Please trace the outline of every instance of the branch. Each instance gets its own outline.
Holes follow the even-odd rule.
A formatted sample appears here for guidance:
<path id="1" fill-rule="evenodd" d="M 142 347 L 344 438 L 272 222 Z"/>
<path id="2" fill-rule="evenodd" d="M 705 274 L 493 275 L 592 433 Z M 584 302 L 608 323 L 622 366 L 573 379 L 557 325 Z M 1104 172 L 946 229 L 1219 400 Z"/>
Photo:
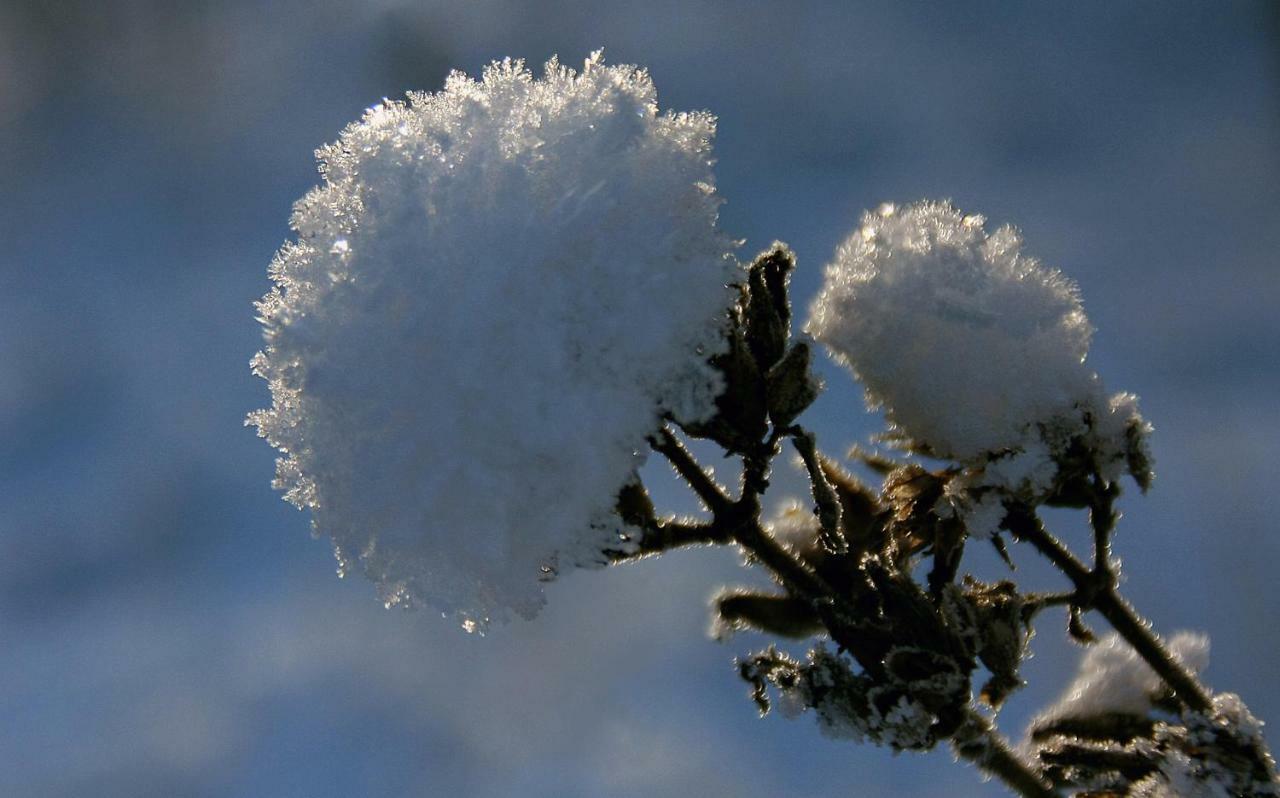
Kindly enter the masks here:
<path id="1" fill-rule="evenodd" d="M 1197 712 L 1208 713 L 1212 711 L 1212 702 L 1208 692 L 1199 682 L 1195 675 L 1184 667 L 1169 651 L 1151 629 L 1150 623 L 1137 614 L 1134 608 L 1112 589 L 1099 596 L 1094 608 L 1108 620 L 1116 631 L 1133 647 L 1174 692 L 1176 696 L 1191 709 Z"/>
<path id="2" fill-rule="evenodd" d="M 823 545 L 831 553 L 842 553 L 848 551 L 848 544 L 843 535 L 841 526 L 842 510 L 840 502 L 820 463 L 816 448 L 816 442 L 814 434 L 799 427 L 792 427 L 792 443 L 799 454 L 808 472 L 820 526 L 820 534 Z"/>
<path id="3" fill-rule="evenodd" d="M 610 564 L 623 564 L 663 553 L 672 550 L 691 546 L 725 544 L 731 542 L 732 538 L 723 527 L 715 524 L 689 523 L 668 519 L 645 527 L 635 549 L 629 550 L 608 550 L 604 553 L 609 559 Z"/>
<path id="4" fill-rule="evenodd" d="M 1058 793 L 1013 752 L 1007 741 L 986 717 L 969 707 L 962 726 L 952 737 L 952 747 L 957 757 L 970 762 L 988 775 L 998 778 L 1023 798 L 1057 798 Z"/>
<path id="5" fill-rule="evenodd" d="M 713 513 L 713 521 L 706 529 L 715 542 L 732 539 L 760 560 L 796 595 L 810 601 L 829 601 L 837 594 L 826 582 L 767 534 L 761 525 L 759 493 L 767 483 L 769 460 L 777 449 L 777 433 L 762 444 L 760 450 L 745 458 L 743 497 L 736 502 L 731 500 L 722 488 L 711 478 L 688 450 L 665 426 L 656 437 L 650 439 L 651 446 L 669 460 L 675 469 Z"/>
<path id="6" fill-rule="evenodd" d="M 1107 485 L 1096 474 L 1093 480 L 1093 495 L 1090 501 L 1090 521 L 1094 534 L 1094 573 L 1112 575 L 1111 550 L 1111 538 L 1118 516 L 1114 508 L 1114 503 L 1120 491 L 1115 484 Z"/>
<path id="7" fill-rule="evenodd" d="M 1173 691 L 1178 699 L 1191 709 L 1198 712 L 1211 712 L 1212 704 L 1208 692 L 1199 682 L 1195 675 L 1174 658 L 1150 626 L 1116 590 L 1115 578 L 1109 569 L 1101 573 L 1089 569 L 1056 538 L 1044 528 L 1038 517 L 1028 510 L 1011 512 L 1006 519 L 1007 527 L 1016 539 L 1029 543 L 1056 565 L 1075 585 L 1079 607 L 1097 610 Z"/>
<path id="8" fill-rule="evenodd" d="M 795 595 L 813 602 L 829 602 L 834 600 L 839 604 L 844 604 L 829 584 L 766 533 L 755 517 L 732 526 L 733 539 L 770 569 Z M 841 608 L 851 612 L 852 608 Z"/>
<path id="9" fill-rule="evenodd" d="M 718 516 L 724 513 L 732 503 L 722 487 L 710 477 L 696 461 L 688 450 L 671 431 L 669 427 L 664 426 L 657 435 L 650 437 L 649 442 L 654 450 L 665 456 L 681 477 L 687 482 L 708 509 Z"/>

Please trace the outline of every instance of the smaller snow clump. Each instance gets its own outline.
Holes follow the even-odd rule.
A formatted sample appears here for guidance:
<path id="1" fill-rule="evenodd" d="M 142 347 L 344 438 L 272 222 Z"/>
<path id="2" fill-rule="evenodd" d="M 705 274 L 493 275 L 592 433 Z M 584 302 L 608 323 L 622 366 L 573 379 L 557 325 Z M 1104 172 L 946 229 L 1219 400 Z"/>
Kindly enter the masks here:
<path id="1" fill-rule="evenodd" d="M 1131 646 L 1116 633 L 1110 633 L 1088 648 L 1081 662 L 1076 676 L 1057 703 L 1043 711 L 1032 723 L 1032 727 L 1046 726 L 1065 719 L 1084 718 L 1115 713 L 1145 716 L 1165 688 L 1159 677 Z M 1194 672 L 1199 673 L 1209 664 L 1209 640 L 1206 635 L 1190 632 L 1178 632 L 1168 639 L 1167 645 L 1174 658 Z"/>
<path id="2" fill-rule="evenodd" d="M 600 563 L 603 551 L 628 545 L 613 509 L 618 494 L 643 462 L 647 439 L 667 415 L 694 422 L 710 416 L 723 385 L 706 359 L 726 349 L 724 325 L 741 277 L 732 241 L 718 229 L 711 143 L 716 121 L 707 113 L 660 113 L 650 76 L 634 66 L 606 66 L 597 52 L 576 72 L 551 59 L 538 79 L 519 61 L 494 62 L 477 81 L 455 71 L 442 90 L 379 104 L 317 153 L 325 182 L 297 202 L 291 221 L 298 239 L 283 246 L 269 270 L 276 286 L 257 305 L 267 344 L 252 365 L 272 389 L 272 407 L 249 416 L 259 433 L 281 452 L 275 484 L 290 502 L 311 510 L 315 531 L 333 539 L 341 571 L 364 570 L 388 604 L 429 604 L 473 629 L 514 614 L 530 618 L 544 602 L 541 583 L 564 567 Z"/>
<path id="3" fill-rule="evenodd" d="M 826 270 L 824 287 L 812 306 L 807 329 L 864 384 L 868 406 L 884 408 L 895 435 L 915 451 L 959 461 L 974 461 L 998 453 L 1036 452 L 1036 457 L 1017 467 L 1043 483 L 1049 482 L 1040 466 L 1045 445 L 1057 461 L 1079 440 L 1094 454 L 1098 471 L 1110 479 L 1127 469 L 1145 486 L 1146 472 L 1136 473 L 1134 462 L 1146 453 L 1137 450 L 1147 429 L 1130 395 L 1107 399 L 1096 375 L 1084 364 L 1092 332 L 1073 282 L 1023 252 L 1021 235 L 1008 225 L 988 234 L 982 216 L 966 215 L 946 202 L 923 202 L 899 208 L 889 204 L 863 216 L 862 226 L 845 241 Z"/>

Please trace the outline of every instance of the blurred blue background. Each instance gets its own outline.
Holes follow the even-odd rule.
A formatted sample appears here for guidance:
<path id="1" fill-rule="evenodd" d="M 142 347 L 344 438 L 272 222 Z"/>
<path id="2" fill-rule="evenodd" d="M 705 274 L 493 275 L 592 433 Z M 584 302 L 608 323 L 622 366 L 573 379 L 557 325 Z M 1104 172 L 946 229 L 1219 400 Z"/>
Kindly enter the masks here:
<path id="1" fill-rule="evenodd" d="M 286 237 L 289 205 L 317 180 L 311 152 L 380 98 L 439 86 L 450 67 L 475 73 L 492 57 L 578 62 L 599 46 L 610 61 L 648 65 L 664 107 L 715 111 L 724 226 L 752 253 L 781 237 L 799 253 L 796 299 L 807 302 L 834 247 L 880 201 L 937 197 L 1023 228 L 1029 250 L 1077 279 L 1098 332 L 1090 360 L 1111 389 L 1136 391 L 1154 425 L 1159 478 L 1149 496 L 1128 495 L 1117 550 L 1128 562 L 1126 591 L 1161 630 L 1206 629 L 1213 637 L 1212 685 L 1241 692 L 1262 719 L 1280 723 L 1277 489 L 1280 477 L 1280 2 L 856 3 L 598 2 L 213 2 L 6 0 L 0 7 L 0 791 L 1 796 L 997 796 L 1004 792 L 940 752 L 904 756 L 822 739 L 811 720 L 758 719 L 729 663 L 765 641 L 745 634 L 723 646 L 706 638 L 705 601 L 717 585 L 749 579 L 729 551 L 688 552 L 615 570 L 566 574 L 540 618 L 469 637 L 431 612 L 386 612 L 363 579 L 336 580 L 328 542 L 308 539 L 308 520 L 270 490 L 273 454 L 241 421 L 270 398 L 247 364 L 261 342 L 251 303 L 268 288 L 265 265 Z M 1014 736 L 1072 673 L 1077 655 L 1049 615 L 1025 673 L 1033 685 L 1011 701 L 1001 721 Z M 849 379 L 827 367 L 828 389 L 809 419 L 835 453 L 878 430 Z M 691 508 L 660 468 L 650 469 L 661 505 Z M 1014 551 L 1032 584 L 1058 585 L 1025 551 Z M 1061 514 L 1053 522 L 1081 545 L 1080 519 Z M 795 473 L 783 472 L 774 499 L 802 488 Z M 999 574 L 987 556 L 974 567 Z"/>

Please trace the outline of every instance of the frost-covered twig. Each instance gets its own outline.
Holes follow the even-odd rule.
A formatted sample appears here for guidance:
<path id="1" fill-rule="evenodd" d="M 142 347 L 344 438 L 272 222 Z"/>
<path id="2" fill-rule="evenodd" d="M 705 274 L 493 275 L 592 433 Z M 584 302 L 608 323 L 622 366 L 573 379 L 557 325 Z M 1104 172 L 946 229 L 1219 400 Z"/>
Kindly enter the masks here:
<path id="1" fill-rule="evenodd" d="M 1115 483 L 1105 484 L 1101 477 L 1095 474 L 1092 479 L 1092 487 L 1089 510 L 1090 522 L 1094 537 L 1094 572 L 1104 581 L 1111 581 L 1113 566 L 1111 560 L 1111 538 L 1118 516 L 1115 507 L 1115 501 L 1119 495 L 1119 486 Z"/>
<path id="2" fill-rule="evenodd" d="M 666 458 L 678 474 L 698 496 L 708 510 L 716 514 L 723 514 L 732 503 L 724 489 L 694 459 L 690 452 L 668 427 L 664 425 L 655 436 L 651 436 L 649 440 L 651 447 Z"/>
<path id="3" fill-rule="evenodd" d="M 641 536 L 634 541 L 634 547 L 609 550 L 605 552 L 612 564 L 619 564 L 660 554 L 685 547 L 724 544 L 730 542 L 725 530 L 713 523 L 690 523 L 669 519 L 643 528 Z"/>
<path id="4" fill-rule="evenodd" d="M 791 435 L 792 442 L 803 462 L 808 474 L 817 514 L 820 524 L 819 528 L 823 543 L 830 552 L 842 552 L 848 550 L 848 543 L 844 539 L 841 527 L 842 509 L 834 489 L 824 473 L 816 447 L 816 438 L 812 433 L 797 427 Z"/>
<path id="5" fill-rule="evenodd" d="M 1100 574 L 1089 569 L 1054 536 L 1045 529 L 1038 518 L 1027 512 L 1013 512 L 1007 518 L 1010 529 L 1017 539 L 1027 542 L 1052 562 L 1076 587 L 1076 603 L 1084 608 L 1098 611 L 1139 654 L 1190 709 L 1199 712 L 1208 711 L 1212 704 L 1208 692 L 1195 677 L 1172 656 L 1150 626 L 1116 590 L 1114 576 L 1108 573 Z"/>
<path id="6" fill-rule="evenodd" d="M 951 746 L 956 756 L 975 765 L 979 770 L 998 779 L 1023 798 L 1056 798 L 1059 794 L 1017 755 L 1004 737 L 994 727 L 986 717 L 970 709 L 963 726 L 952 738 Z"/>

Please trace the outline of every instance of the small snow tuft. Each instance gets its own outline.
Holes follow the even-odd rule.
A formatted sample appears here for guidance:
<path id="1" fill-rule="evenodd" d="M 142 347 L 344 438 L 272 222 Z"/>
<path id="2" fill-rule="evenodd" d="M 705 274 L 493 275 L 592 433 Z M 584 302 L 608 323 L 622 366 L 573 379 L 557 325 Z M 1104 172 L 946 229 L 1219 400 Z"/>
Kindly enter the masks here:
<path id="1" fill-rule="evenodd" d="M 1117 634 L 1112 632 L 1087 649 L 1074 680 L 1055 704 L 1042 712 L 1032 723 L 1032 728 L 1050 725 L 1064 719 L 1084 718 L 1111 713 L 1122 713 L 1146 716 L 1164 688 L 1162 681 L 1130 645 Z M 1183 631 L 1175 634 L 1167 640 L 1167 646 L 1175 658 L 1197 674 L 1207 666 L 1209 657 L 1209 640 L 1206 635 Z"/>

